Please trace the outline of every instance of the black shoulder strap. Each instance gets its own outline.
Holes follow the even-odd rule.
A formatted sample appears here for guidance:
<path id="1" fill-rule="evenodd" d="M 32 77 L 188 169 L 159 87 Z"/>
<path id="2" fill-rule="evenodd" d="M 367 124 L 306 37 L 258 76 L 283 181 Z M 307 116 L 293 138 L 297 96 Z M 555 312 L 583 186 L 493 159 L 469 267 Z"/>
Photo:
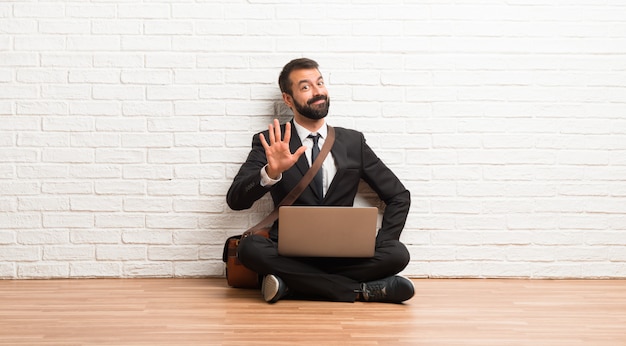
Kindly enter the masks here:
<path id="1" fill-rule="evenodd" d="M 288 193 L 274 210 L 267 216 L 257 224 L 246 231 L 245 233 L 253 233 L 270 225 L 278 218 L 278 210 L 280 206 L 284 206 L 291 205 L 310 183 L 317 172 L 321 167 L 323 162 L 331 149 L 335 139 L 335 132 L 333 127 L 328 126 L 328 134 L 318 156 L 315 161 L 296 186 Z"/>

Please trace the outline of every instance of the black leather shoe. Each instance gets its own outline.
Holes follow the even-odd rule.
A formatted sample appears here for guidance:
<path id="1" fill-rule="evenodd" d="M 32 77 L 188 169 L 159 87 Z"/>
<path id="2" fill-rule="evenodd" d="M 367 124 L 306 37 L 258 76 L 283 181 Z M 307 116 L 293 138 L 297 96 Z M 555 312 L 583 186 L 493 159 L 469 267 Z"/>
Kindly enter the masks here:
<path id="1" fill-rule="evenodd" d="M 277 276 L 269 274 L 265 276 L 262 283 L 261 292 L 265 301 L 269 303 L 274 303 L 280 299 L 288 295 L 289 291 L 288 288 L 282 280 Z"/>
<path id="2" fill-rule="evenodd" d="M 380 280 L 363 283 L 361 285 L 361 294 L 362 300 L 369 302 L 377 302 L 400 303 L 409 299 L 414 296 L 414 285 L 410 280 L 402 276 L 396 275 Z"/>

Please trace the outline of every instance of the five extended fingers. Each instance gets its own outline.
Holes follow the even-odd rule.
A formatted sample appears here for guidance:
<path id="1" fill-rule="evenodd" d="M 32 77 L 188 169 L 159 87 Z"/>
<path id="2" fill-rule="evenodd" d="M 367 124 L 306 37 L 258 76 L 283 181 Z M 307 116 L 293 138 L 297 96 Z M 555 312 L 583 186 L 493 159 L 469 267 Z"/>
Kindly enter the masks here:
<path id="1" fill-rule="evenodd" d="M 269 144 L 267 141 L 263 133 L 260 134 L 260 141 L 268 157 L 268 163 L 270 160 L 270 155 L 273 156 L 280 152 L 284 153 L 287 152 L 288 156 L 290 156 L 288 165 L 279 170 L 287 169 L 292 166 L 305 151 L 307 147 L 302 146 L 295 151 L 292 155 L 290 152 L 289 147 L 289 143 L 291 135 L 291 123 L 285 123 L 285 131 L 284 138 L 281 139 L 282 135 L 279 120 L 274 118 L 274 122 L 268 125 L 268 132 Z M 273 146 L 276 150 L 271 150 Z"/>

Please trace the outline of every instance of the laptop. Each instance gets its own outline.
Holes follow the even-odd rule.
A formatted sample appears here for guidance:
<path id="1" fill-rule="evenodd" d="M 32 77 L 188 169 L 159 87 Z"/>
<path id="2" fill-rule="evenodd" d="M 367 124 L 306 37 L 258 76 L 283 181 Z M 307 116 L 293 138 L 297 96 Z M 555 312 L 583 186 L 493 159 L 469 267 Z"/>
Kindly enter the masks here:
<path id="1" fill-rule="evenodd" d="M 300 206 L 283 206 L 279 208 L 278 243 L 278 253 L 283 256 L 306 257 L 373 257 L 375 250 L 375 243 L 377 232 L 378 208 L 374 207 Z"/>

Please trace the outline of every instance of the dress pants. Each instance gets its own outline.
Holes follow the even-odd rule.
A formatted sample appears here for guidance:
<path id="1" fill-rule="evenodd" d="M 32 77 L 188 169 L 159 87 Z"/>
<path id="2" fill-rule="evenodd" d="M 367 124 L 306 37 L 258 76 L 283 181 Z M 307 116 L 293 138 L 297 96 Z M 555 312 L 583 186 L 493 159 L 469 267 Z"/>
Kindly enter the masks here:
<path id="1" fill-rule="evenodd" d="M 242 240 L 238 248 L 238 258 L 247 267 L 262 275 L 272 274 L 281 278 L 287 286 L 296 296 L 314 299 L 322 299 L 331 301 L 354 302 L 361 283 L 385 278 L 397 274 L 409 264 L 410 256 L 406 246 L 397 240 L 386 240 L 377 242 L 374 256 L 370 258 L 335 258 L 287 257 L 278 255 L 277 243 L 271 239 L 256 235 L 251 235 Z"/>

